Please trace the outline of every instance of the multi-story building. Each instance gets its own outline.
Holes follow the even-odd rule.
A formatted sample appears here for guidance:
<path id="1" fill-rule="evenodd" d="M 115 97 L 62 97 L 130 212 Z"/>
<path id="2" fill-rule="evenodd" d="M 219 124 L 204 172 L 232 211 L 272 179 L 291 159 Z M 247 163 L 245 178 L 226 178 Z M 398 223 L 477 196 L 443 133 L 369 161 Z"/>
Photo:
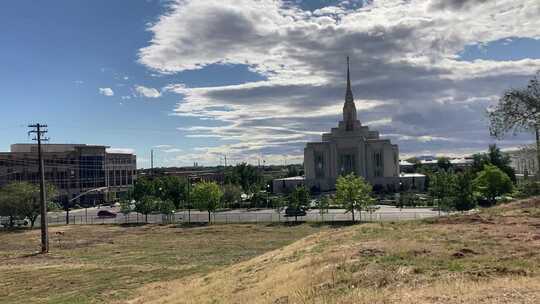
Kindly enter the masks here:
<path id="1" fill-rule="evenodd" d="M 533 147 L 525 147 L 520 149 L 506 152 L 510 157 L 511 161 L 510 165 L 515 171 L 517 177 L 522 177 L 526 175 L 532 176 L 536 174 L 538 166 L 537 162 L 537 158 L 536 149 Z"/>
<path id="2" fill-rule="evenodd" d="M 77 199 L 78 204 L 89 205 L 109 200 L 114 196 L 118 196 L 132 188 L 136 173 L 136 155 L 124 153 L 107 153 L 107 146 L 76 144 L 43 144 L 42 148 L 44 163 L 45 180 L 55 185 L 59 192 L 59 201 L 66 202 L 84 193 L 89 192 Z M 39 180 L 37 144 L 13 144 L 10 152 L 0 152 L 0 186 L 16 181 L 25 181 L 37 184 Z M 90 191 L 99 188 L 100 191 Z"/>

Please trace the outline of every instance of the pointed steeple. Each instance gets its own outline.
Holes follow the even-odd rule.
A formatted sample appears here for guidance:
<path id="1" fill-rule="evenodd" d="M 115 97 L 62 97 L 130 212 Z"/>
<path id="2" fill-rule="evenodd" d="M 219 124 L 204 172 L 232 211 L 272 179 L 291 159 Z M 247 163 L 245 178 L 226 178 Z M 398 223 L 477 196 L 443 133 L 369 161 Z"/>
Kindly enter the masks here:
<path id="1" fill-rule="evenodd" d="M 347 82 L 346 97 L 346 101 L 353 101 L 353 95 L 351 87 L 350 76 L 350 70 L 349 65 L 350 67 L 349 60 L 349 56 L 347 56 Z"/>
<path id="2" fill-rule="evenodd" d="M 355 123 L 357 119 L 357 114 L 351 87 L 350 74 L 349 60 L 349 56 L 347 56 L 347 86 L 344 106 L 343 107 L 343 120 L 345 124 L 347 131 L 352 131 L 354 127 Z"/>

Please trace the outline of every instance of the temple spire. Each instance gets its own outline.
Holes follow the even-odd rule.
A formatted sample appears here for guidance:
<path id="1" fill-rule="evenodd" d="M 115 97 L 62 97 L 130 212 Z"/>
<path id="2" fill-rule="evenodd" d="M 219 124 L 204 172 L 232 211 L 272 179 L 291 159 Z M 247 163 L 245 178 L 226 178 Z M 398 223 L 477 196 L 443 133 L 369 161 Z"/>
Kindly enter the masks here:
<path id="1" fill-rule="evenodd" d="M 347 56 L 347 86 L 344 106 L 343 109 L 343 120 L 345 124 L 347 131 L 353 131 L 355 123 L 357 119 L 357 114 L 352 91 L 351 86 L 350 75 L 349 60 L 349 56 Z"/>
<path id="2" fill-rule="evenodd" d="M 354 105 L 354 100 L 352 91 L 351 86 L 350 75 L 349 60 L 349 56 L 347 56 L 347 85 L 346 96 L 345 100 L 347 104 L 347 102 L 352 102 Z"/>

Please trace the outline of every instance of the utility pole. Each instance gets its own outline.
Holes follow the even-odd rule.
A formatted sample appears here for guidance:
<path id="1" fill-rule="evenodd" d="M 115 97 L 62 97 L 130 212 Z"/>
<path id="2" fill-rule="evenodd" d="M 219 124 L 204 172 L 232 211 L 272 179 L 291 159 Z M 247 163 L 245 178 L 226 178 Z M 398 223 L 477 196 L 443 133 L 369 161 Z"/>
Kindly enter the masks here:
<path id="1" fill-rule="evenodd" d="M 38 124 L 29 125 L 28 127 L 34 129 L 28 132 L 29 135 L 33 133 L 37 136 L 32 140 L 36 140 L 38 144 L 39 172 L 40 180 L 40 217 L 41 239 L 41 253 L 48 253 L 49 251 L 48 222 L 47 219 L 47 208 L 46 201 L 45 184 L 44 163 L 42 153 L 41 142 L 49 140 L 46 138 L 42 138 L 42 135 L 48 132 L 47 130 L 42 128 L 47 128 L 47 125 Z"/>
<path id="2" fill-rule="evenodd" d="M 151 151 L 151 173 L 152 177 L 154 176 L 153 161 L 154 158 L 153 149 Z"/>
<path id="3" fill-rule="evenodd" d="M 225 155 L 224 158 L 225 163 L 225 167 L 227 167 L 227 155 Z"/>

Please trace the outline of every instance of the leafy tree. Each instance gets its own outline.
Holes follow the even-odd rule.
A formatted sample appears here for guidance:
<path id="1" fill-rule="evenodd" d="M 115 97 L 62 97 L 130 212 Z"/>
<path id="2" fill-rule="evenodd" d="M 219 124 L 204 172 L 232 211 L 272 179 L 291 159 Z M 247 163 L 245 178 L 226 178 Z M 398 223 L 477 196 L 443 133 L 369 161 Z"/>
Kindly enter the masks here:
<path id="1" fill-rule="evenodd" d="M 261 174 L 257 168 L 251 165 L 244 163 L 242 163 L 227 169 L 225 173 L 225 182 L 240 185 L 245 193 L 253 193 L 257 190 L 262 188 L 263 179 Z"/>
<path id="2" fill-rule="evenodd" d="M 330 199 L 328 196 L 324 195 L 317 201 L 316 207 L 319 211 L 321 218 L 322 221 L 324 221 L 324 214 L 328 213 L 328 212 L 330 205 Z"/>
<path id="3" fill-rule="evenodd" d="M 494 144 L 489 146 L 488 153 L 478 153 L 473 155 L 473 160 L 472 169 L 475 174 L 483 170 L 485 165 L 491 164 L 496 166 L 508 175 L 514 183 L 516 181 L 514 169 L 511 166 L 511 159 L 509 155 L 504 153 Z"/>
<path id="4" fill-rule="evenodd" d="M 134 206 L 130 200 L 123 200 L 121 201 L 120 202 L 120 213 L 122 213 L 125 217 L 127 223 L 129 219 L 129 217 L 128 219 L 130 213 L 134 211 Z"/>
<path id="5" fill-rule="evenodd" d="M 14 227 L 14 222 L 18 217 L 18 207 L 17 194 L 14 188 L 13 184 L 9 184 L 4 187 L 0 189 L 0 216 L 7 217 L 9 218 L 8 227 Z"/>
<path id="6" fill-rule="evenodd" d="M 445 170 L 449 170 L 452 166 L 452 165 L 449 158 L 447 157 L 439 157 L 437 160 L 437 165 L 440 169 Z"/>
<path id="7" fill-rule="evenodd" d="M 294 177 L 303 175 L 304 172 L 303 171 L 301 167 L 300 169 L 298 165 L 288 165 L 287 168 L 287 172 L 286 177 Z"/>
<path id="8" fill-rule="evenodd" d="M 280 218 L 282 210 L 286 205 L 286 203 L 283 197 L 279 196 L 272 198 L 271 201 L 272 206 L 278 215 L 278 221 L 281 222 L 281 218 Z"/>
<path id="9" fill-rule="evenodd" d="M 268 205 L 267 198 L 267 194 L 264 192 L 259 191 L 255 193 L 254 193 L 251 199 L 252 206 L 255 207 L 263 207 Z"/>
<path id="10" fill-rule="evenodd" d="M 24 218 L 28 218 L 32 227 L 34 227 L 36 219 L 41 214 L 40 201 L 40 190 L 39 186 L 25 182 L 14 182 L 4 187 L 2 196 L 5 196 L 6 201 L 4 207 L 12 209 L 10 210 L 4 210 L 10 218 L 11 224 L 16 217 Z M 45 191 L 47 196 L 46 201 L 58 195 L 56 189 L 52 184 L 47 183 Z"/>
<path id="11" fill-rule="evenodd" d="M 147 195 L 148 196 L 144 196 L 140 199 L 135 201 L 135 206 L 134 211 L 141 214 L 145 215 L 145 222 L 148 223 L 148 214 L 153 213 L 151 212 L 157 211 L 158 205 L 160 200 L 156 197 Z"/>
<path id="12" fill-rule="evenodd" d="M 23 182 L 20 185 L 21 191 L 19 199 L 19 211 L 21 216 L 29 219 L 30 221 L 31 227 L 34 227 L 37 217 L 41 214 L 40 201 L 40 189 L 38 185 L 31 184 Z M 49 202 L 58 195 L 58 191 L 54 185 L 50 183 L 46 183 L 45 186 L 46 202 Z"/>
<path id="13" fill-rule="evenodd" d="M 192 197 L 195 207 L 201 211 L 208 211 L 208 223 L 211 224 L 211 213 L 216 211 L 219 206 L 223 193 L 218 185 L 214 182 L 203 182 L 196 184 L 193 190 Z"/>
<path id="14" fill-rule="evenodd" d="M 172 201 L 168 200 L 162 200 L 158 202 L 157 206 L 157 210 L 165 217 L 168 222 L 170 222 L 173 215 L 174 215 L 175 209 L 175 205 Z"/>
<path id="15" fill-rule="evenodd" d="M 143 197 L 148 196 L 155 196 L 158 191 L 156 185 L 151 178 L 141 177 L 141 178 L 137 178 L 134 183 L 133 193 L 133 197 L 136 201 L 140 201 Z"/>
<path id="16" fill-rule="evenodd" d="M 489 112 L 490 128 L 491 134 L 499 138 L 503 137 L 506 133 L 511 132 L 515 133 L 524 131 L 529 132 L 535 132 L 537 150 L 537 163 L 540 164 L 540 81 L 537 73 L 529 82 L 526 88 L 513 88 L 506 91 L 500 99 L 496 107 Z M 536 175 L 540 178 L 540 173 Z"/>
<path id="17" fill-rule="evenodd" d="M 402 193 L 399 198 L 399 204 L 400 208 L 405 207 L 415 207 L 419 204 L 419 200 L 415 192 L 409 191 L 405 191 L 407 192 Z"/>
<path id="18" fill-rule="evenodd" d="M 371 193 L 372 190 L 370 185 L 361 177 L 356 176 L 352 173 L 346 176 L 341 176 L 337 179 L 336 188 L 336 201 L 345 208 L 348 212 L 352 212 L 352 220 L 355 221 L 355 210 L 361 211 L 374 203 Z M 361 212 L 360 214 L 360 220 L 361 218 Z"/>
<path id="19" fill-rule="evenodd" d="M 49 201 L 47 206 L 47 210 L 51 212 L 61 211 L 62 207 L 59 203 L 51 201 Z"/>
<path id="20" fill-rule="evenodd" d="M 483 171 L 479 172 L 477 176 L 473 182 L 475 189 L 483 195 L 488 201 L 492 205 L 494 205 L 496 201 L 496 197 L 500 196 L 507 193 L 511 192 L 513 187 L 512 182 L 508 176 L 500 169 L 493 165 L 486 165 Z"/>
<path id="21" fill-rule="evenodd" d="M 289 196 L 289 207 L 294 209 L 295 211 L 295 222 L 297 222 L 298 212 L 303 208 L 307 207 L 309 204 L 309 192 L 305 187 L 301 186 L 295 188 Z"/>
<path id="22" fill-rule="evenodd" d="M 159 178 L 155 179 L 154 183 L 156 184 L 155 188 L 157 189 L 158 193 L 155 194 L 165 201 L 167 200 L 172 202 L 176 208 L 180 208 L 183 202 L 187 199 L 187 195 L 188 187 L 186 178 L 175 176 L 164 176 Z"/>
<path id="23" fill-rule="evenodd" d="M 439 210 L 447 210 L 451 209 L 453 204 L 457 186 L 456 183 L 456 176 L 451 172 L 440 170 L 431 176 L 430 181 L 430 185 L 429 190 L 431 194 L 437 201 Z"/>
<path id="24" fill-rule="evenodd" d="M 237 203 L 241 200 L 242 190 L 240 186 L 233 184 L 227 184 L 222 187 L 223 195 L 222 200 L 225 206 L 229 207 L 233 204 Z"/>
<path id="25" fill-rule="evenodd" d="M 473 178 L 473 174 L 468 170 L 462 173 L 457 174 L 456 181 L 456 186 L 457 190 L 455 194 L 454 206 L 456 210 L 461 211 L 466 211 L 472 209 L 476 207 L 476 200 L 474 196 Z"/>

